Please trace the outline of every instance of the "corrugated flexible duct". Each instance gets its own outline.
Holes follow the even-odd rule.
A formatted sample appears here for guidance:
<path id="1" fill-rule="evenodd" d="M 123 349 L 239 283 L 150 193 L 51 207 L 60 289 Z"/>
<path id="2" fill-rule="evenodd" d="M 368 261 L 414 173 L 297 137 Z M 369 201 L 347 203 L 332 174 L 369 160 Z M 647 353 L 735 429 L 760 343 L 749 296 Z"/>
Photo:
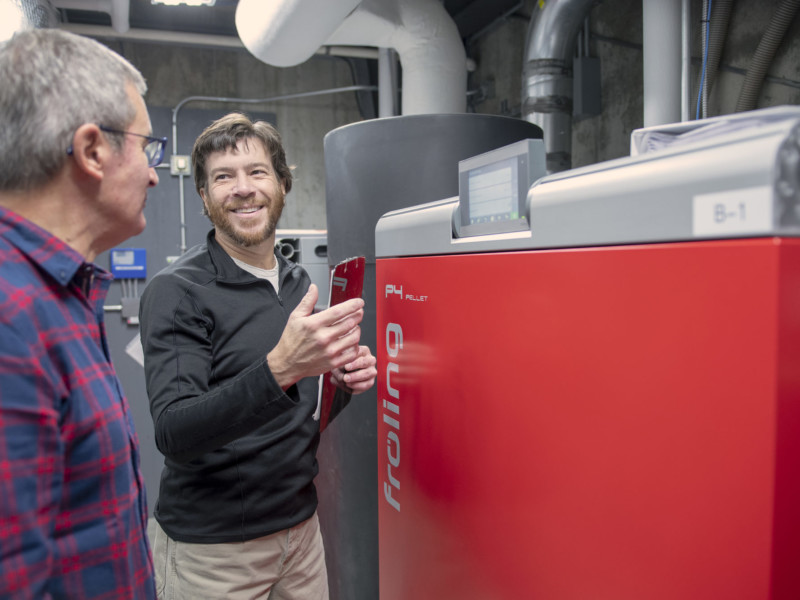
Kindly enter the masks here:
<path id="1" fill-rule="evenodd" d="M 547 156 L 547 171 L 553 173 L 571 168 L 572 102 L 573 93 L 572 62 L 576 35 L 592 7 L 597 4 L 597 0 L 551 0 L 545 3 L 540 2 L 535 6 L 527 34 L 523 73 L 522 109 L 524 119 L 542 128 Z"/>
<path id="2" fill-rule="evenodd" d="M 402 67 L 402 114 L 458 113 L 466 110 L 466 55 L 456 25 L 437 0 L 365 0 L 359 3 L 349 0 L 240 0 L 236 13 L 237 30 L 244 44 L 252 54 L 264 62 L 277 66 L 291 66 L 304 62 L 322 45 L 349 45 L 393 48 L 397 51 Z"/>
<path id="3" fill-rule="evenodd" d="M 770 66 L 788 28 L 800 7 L 800 0 L 784 0 L 778 7 L 754 54 L 749 67 L 736 105 L 735 112 L 741 112 L 755 109 L 763 81 Z"/>

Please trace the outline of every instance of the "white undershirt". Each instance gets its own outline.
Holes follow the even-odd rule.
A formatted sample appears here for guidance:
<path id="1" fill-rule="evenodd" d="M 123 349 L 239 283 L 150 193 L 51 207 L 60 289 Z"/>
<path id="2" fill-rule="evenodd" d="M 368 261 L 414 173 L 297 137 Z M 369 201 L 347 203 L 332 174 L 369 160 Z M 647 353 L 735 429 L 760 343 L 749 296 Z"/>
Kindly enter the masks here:
<path id="1" fill-rule="evenodd" d="M 277 294 L 279 290 L 279 271 L 277 257 L 275 260 L 275 266 L 271 269 L 264 269 L 251 265 L 233 257 L 231 257 L 236 265 L 255 276 L 255 277 L 268 280 L 273 286 Z"/>

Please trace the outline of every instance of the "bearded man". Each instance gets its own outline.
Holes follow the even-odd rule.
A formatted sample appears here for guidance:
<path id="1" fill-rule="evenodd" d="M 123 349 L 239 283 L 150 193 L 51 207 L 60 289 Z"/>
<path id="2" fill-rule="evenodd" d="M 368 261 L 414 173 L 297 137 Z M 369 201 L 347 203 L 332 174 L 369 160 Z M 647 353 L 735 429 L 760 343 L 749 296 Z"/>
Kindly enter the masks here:
<path id="1" fill-rule="evenodd" d="M 157 445 L 166 458 L 155 515 L 158 524 L 153 541 L 157 591 L 162 598 L 268 598 L 272 600 L 328 599 L 328 586 L 313 480 L 318 471 L 319 423 L 313 417 L 317 405 L 318 376 L 331 370 L 338 384 L 352 393 L 365 392 L 375 383 L 375 358 L 367 347 L 359 345 L 363 301 L 357 298 L 313 314 L 319 292 L 304 270 L 274 252 L 275 230 L 293 179 L 278 132 L 267 123 L 234 112 L 212 123 L 196 140 L 191 154 L 195 183 L 206 213 L 214 226 L 204 244 L 195 247 L 153 278 L 142 296 L 140 318 L 147 386 Z"/>

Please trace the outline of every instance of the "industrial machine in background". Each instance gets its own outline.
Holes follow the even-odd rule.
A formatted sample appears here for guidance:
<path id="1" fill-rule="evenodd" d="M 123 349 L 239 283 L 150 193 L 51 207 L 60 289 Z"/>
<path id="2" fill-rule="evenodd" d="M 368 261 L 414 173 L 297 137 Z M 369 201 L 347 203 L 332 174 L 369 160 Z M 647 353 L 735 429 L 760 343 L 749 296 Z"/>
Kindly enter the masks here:
<path id="1" fill-rule="evenodd" d="M 296 263 L 303 267 L 310 276 L 312 283 L 317 285 L 319 292 L 319 297 L 315 306 L 316 311 L 327 308 L 328 299 L 327 294 L 330 278 L 328 263 L 327 236 L 327 230 L 297 229 L 277 229 L 275 240 L 275 251 L 291 262 Z"/>
<path id="2" fill-rule="evenodd" d="M 633 132 L 633 156 L 544 177 L 542 143 L 536 140 L 461 161 L 459 196 L 389 212 L 376 227 L 378 399 L 378 474 L 381 600 L 423 598 L 575 600 L 595 597 L 620 600 L 793 599 L 800 597 L 800 291 L 800 108 L 778 108 Z"/>

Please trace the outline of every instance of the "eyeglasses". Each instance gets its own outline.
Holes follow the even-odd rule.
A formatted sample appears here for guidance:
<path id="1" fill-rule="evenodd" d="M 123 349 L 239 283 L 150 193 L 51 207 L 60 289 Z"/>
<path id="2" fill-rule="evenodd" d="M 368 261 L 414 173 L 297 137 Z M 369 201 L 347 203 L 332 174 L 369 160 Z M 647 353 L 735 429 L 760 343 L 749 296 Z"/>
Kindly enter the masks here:
<path id="1" fill-rule="evenodd" d="M 108 133 L 132 135 L 146 139 L 149 142 L 144 146 L 143 150 L 148 160 L 148 167 L 154 167 L 158 166 L 163 158 L 168 138 L 166 137 L 153 137 L 126 131 L 112 129 L 102 125 L 97 125 L 101 130 Z M 73 151 L 72 144 L 67 149 L 67 155 L 72 155 Z"/>
<path id="2" fill-rule="evenodd" d="M 168 139 L 167 137 L 158 137 L 148 136 L 131 132 L 118 130 L 99 125 L 99 128 L 103 131 L 110 133 L 133 135 L 138 137 L 145 138 L 148 142 L 143 149 L 148 159 L 148 167 L 155 167 L 160 164 L 163 157 Z"/>

